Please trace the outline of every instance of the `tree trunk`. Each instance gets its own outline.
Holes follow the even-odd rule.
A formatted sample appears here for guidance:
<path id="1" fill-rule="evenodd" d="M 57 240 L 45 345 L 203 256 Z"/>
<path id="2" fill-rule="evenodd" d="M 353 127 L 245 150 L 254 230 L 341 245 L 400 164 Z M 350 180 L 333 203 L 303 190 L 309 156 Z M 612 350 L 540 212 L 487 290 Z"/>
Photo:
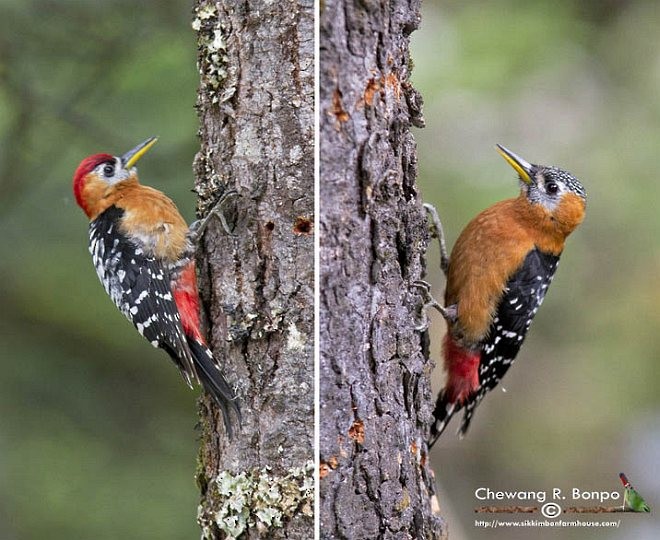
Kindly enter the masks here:
<path id="1" fill-rule="evenodd" d="M 429 470 L 426 444 L 432 404 L 429 376 L 432 366 L 428 358 L 426 333 L 415 329 L 421 301 L 418 291 L 410 284 L 424 275 L 423 257 L 428 239 L 427 224 L 416 186 L 416 149 L 409 125 L 423 126 L 420 97 L 410 84 L 409 35 L 419 24 L 419 0 L 392 0 L 388 2 L 344 0 L 327 0 L 321 10 L 321 65 L 320 69 L 321 177 L 320 379 L 321 538 L 353 539 L 398 538 L 434 539 L 444 537 L 444 522 L 432 512 L 433 480 Z"/>
<path id="2" fill-rule="evenodd" d="M 242 427 L 230 442 L 227 438 L 219 414 L 207 396 L 200 401 L 201 445 L 197 477 L 202 497 L 197 516 L 205 538 L 309 538 L 313 537 L 314 345 L 314 133 L 313 98 L 314 80 L 313 1 L 307 0 L 288 2 L 251 1 L 247 2 L 197 0 L 192 23 L 198 38 L 198 67 L 201 79 L 197 105 L 200 119 L 201 148 L 194 162 L 199 215 L 205 215 L 223 192 L 234 191 L 221 205 L 227 228 L 217 219 L 208 227 L 198 263 L 201 293 L 209 325 L 211 346 L 222 362 L 229 381 L 236 386 L 242 410 Z"/>

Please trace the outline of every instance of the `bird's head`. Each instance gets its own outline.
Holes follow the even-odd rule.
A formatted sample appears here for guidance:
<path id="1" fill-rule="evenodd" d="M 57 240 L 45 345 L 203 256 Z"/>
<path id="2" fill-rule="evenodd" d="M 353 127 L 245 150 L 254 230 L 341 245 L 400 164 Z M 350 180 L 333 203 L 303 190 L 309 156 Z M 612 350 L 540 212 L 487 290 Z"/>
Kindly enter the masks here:
<path id="1" fill-rule="evenodd" d="M 134 164 L 157 142 L 157 137 L 152 137 L 138 145 L 121 156 L 115 156 L 103 153 L 96 154 L 89 156 L 82 161 L 76 170 L 73 179 L 73 190 L 77 203 L 90 218 L 94 215 L 94 205 L 110 187 L 126 181 L 137 181 L 137 170 Z"/>
<path id="2" fill-rule="evenodd" d="M 515 169 L 519 176 L 521 185 L 521 189 L 531 204 L 538 204 L 543 206 L 551 215 L 565 199 L 576 197 L 580 199 L 583 207 L 586 203 L 586 191 L 580 181 L 571 174 L 556 167 L 531 164 L 506 148 L 498 144 L 497 150 L 511 166 Z"/>
<path id="3" fill-rule="evenodd" d="M 572 232 L 584 219 L 586 207 L 586 192 L 580 181 L 571 174 L 556 167 L 531 164 L 519 156 L 502 146 L 497 144 L 498 151 L 511 166 L 515 169 L 519 176 L 521 189 L 521 198 L 528 203 L 520 208 L 526 217 L 538 229 L 562 239 Z"/>

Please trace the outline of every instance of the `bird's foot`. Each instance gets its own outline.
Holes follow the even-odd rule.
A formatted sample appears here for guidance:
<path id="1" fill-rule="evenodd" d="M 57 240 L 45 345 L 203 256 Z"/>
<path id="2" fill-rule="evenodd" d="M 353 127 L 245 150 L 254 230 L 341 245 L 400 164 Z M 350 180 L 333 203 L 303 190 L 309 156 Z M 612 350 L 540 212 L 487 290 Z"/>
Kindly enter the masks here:
<path id="1" fill-rule="evenodd" d="M 426 330 L 429 324 L 426 310 L 431 307 L 437 310 L 449 324 L 456 322 L 457 316 L 457 305 L 455 304 L 445 307 L 439 304 L 433 297 L 430 292 L 431 286 L 427 281 L 419 280 L 412 283 L 412 286 L 420 290 L 423 303 L 420 310 L 421 316 L 421 322 L 414 326 L 416 330 L 422 332 Z"/>
<path id="2" fill-rule="evenodd" d="M 444 274 L 446 275 L 448 270 L 449 261 L 443 227 L 436 209 L 433 205 L 424 202 L 423 206 L 429 215 L 431 220 L 431 224 L 430 228 L 432 236 L 438 239 L 440 251 L 440 266 Z"/>
<path id="3" fill-rule="evenodd" d="M 227 221 L 223 208 L 225 204 L 231 197 L 238 196 L 238 192 L 234 190 L 228 190 L 222 194 L 209 212 L 205 217 L 192 223 L 189 228 L 188 237 L 192 245 L 196 245 L 201 238 L 205 230 L 213 217 L 219 219 L 224 230 L 229 236 L 235 236 Z"/>

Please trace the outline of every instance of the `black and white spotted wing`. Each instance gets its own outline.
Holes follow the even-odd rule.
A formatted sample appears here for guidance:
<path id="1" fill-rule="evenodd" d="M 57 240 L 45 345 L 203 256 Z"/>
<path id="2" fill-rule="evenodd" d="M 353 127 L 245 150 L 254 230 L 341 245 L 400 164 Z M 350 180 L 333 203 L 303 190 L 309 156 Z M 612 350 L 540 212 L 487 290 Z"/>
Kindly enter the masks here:
<path id="1" fill-rule="evenodd" d="M 543 253 L 535 247 L 527 256 L 521 268 L 510 279 L 498 307 L 487 337 L 483 343 L 479 371 L 480 388 L 474 396 L 465 406 L 465 411 L 460 430 L 461 435 L 466 433 L 474 410 L 484 396 L 498 384 L 512 364 L 521 347 L 532 321 L 544 299 L 545 295 L 555 273 L 559 260 L 558 256 Z"/>
<path id="2" fill-rule="evenodd" d="M 170 275 L 166 268 L 155 258 L 144 253 L 142 247 L 130 240 L 118 230 L 119 221 L 123 215 L 123 209 L 111 206 L 90 223 L 89 233 L 90 239 L 90 250 L 97 273 L 106 291 L 120 311 L 132 322 L 138 331 L 142 335 L 154 346 L 166 350 L 177 364 L 188 384 L 192 386 L 192 379 L 196 377 L 191 354 L 181 322 L 180 317 L 170 286 Z"/>

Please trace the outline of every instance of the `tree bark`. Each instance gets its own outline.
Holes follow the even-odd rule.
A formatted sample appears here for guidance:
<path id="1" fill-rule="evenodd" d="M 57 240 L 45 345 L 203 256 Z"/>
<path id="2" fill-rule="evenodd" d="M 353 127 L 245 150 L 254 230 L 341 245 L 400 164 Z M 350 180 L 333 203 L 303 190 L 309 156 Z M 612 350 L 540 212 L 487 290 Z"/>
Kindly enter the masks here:
<path id="1" fill-rule="evenodd" d="M 242 427 L 231 441 L 227 439 L 220 416 L 206 395 L 200 400 L 201 445 L 197 475 L 202 497 L 197 516 L 205 538 L 309 538 L 313 537 L 314 345 L 314 130 L 313 101 L 314 77 L 313 2 L 309 0 L 286 2 L 214 0 L 196 0 L 192 22 L 198 39 L 198 65 L 201 81 L 198 96 L 201 148 L 194 162 L 199 215 L 205 215 L 223 193 L 236 192 L 225 197 L 221 207 L 230 235 L 219 219 L 208 227 L 198 262 L 201 295 L 209 324 L 211 345 L 239 396 L 242 413 Z"/>
<path id="2" fill-rule="evenodd" d="M 427 539 L 444 538 L 444 523 L 432 510 L 433 483 L 426 447 L 432 400 L 429 377 L 432 366 L 428 358 L 426 333 L 415 330 L 421 299 L 412 283 L 424 275 L 423 257 L 428 240 L 427 224 L 416 185 L 416 146 L 409 126 L 422 126 L 421 99 L 410 83 L 409 35 L 419 24 L 419 1 L 327 0 L 321 9 L 320 88 L 321 169 L 320 381 L 321 537 L 343 539 L 406 538 Z"/>

